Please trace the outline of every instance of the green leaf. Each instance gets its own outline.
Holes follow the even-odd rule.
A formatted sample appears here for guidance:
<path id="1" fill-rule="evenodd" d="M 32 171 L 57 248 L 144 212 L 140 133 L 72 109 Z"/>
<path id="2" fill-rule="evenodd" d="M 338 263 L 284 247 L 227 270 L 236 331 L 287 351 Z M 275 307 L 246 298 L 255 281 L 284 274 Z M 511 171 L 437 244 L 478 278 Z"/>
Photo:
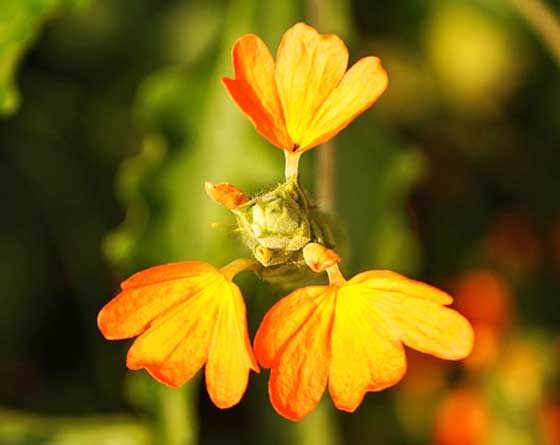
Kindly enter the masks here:
<path id="1" fill-rule="evenodd" d="M 85 0 L 3 0 L 0 4 L 0 115 L 8 115 L 16 111 L 20 102 L 20 97 L 16 87 L 16 76 L 18 66 L 26 51 L 38 35 L 45 21 L 61 8 L 77 7 L 85 4 Z"/>

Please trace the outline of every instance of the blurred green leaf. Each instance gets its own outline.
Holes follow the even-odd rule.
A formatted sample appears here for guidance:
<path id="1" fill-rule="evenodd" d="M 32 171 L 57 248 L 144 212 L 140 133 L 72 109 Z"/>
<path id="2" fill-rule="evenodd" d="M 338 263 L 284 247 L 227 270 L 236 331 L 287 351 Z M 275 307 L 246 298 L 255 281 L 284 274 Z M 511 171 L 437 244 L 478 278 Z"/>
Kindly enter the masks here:
<path id="1" fill-rule="evenodd" d="M 224 26 L 215 30 L 220 49 L 218 54 L 202 55 L 200 60 L 190 61 L 189 70 L 178 66 L 165 68 L 149 77 L 140 88 L 136 105 L 136 114 L 148 132 L 146 141 L 157 141 L 163 157 L 156 167 L 148 171 L 142 162 L 146 149 L 121 169 L 119 184 L 123 183 L 125 177 L 135 176 L 137 194 L 120 195 L 127 209 L 127 220 L 107 241 L 106 250 L 113 262 L 123 270 L 131 271 L 144 265 L 176 260 L 195 259 L 211 261 L 219 265 L 241 254 L 240 245 L 234 232 L 233 217 L 224 209 L 207 198 L 203 188 L 204 181 L 230 182 L 250 193 L 272 185 L 282 177 L 282 152 L 269 144 L 260 137 L 230 99 L 220 82 L 220 77 L 232 75 L 230 53 L 233 42 L 241 35 L 265 29 L 270 34 L 269 24 L 274 22 L 276 31 L 272 40 L 278 40 L 281 32 L 291 25 L 297 1 L 284 2 L 264 11 L 254 0 L 240 0 L 230 3 Z M 282 17 L 287 17 L 282 24 L 278 21 Z M 214 63 L 209 63 L 204 57 L 209 57 Z"/>
<path id="2" fill-rule="evenodd" d="M 410 217 L 407 213 L 407 199 L 412 188 L 422 176 L 425 169 L 425 162 L 419 150 L 403 147 L 391 133 L 383 130 L 372 120 L 373 113 L 369 113 L 360 118 L 337 139 L 337 182 L 339 186 L 338 200 L 339 214 L 346 229 L 348 255 L 350 268 L 354 271 L 376 268 L 385 268 L 394 269 L 404 273 L 414 272 L 417 268 L 420 254 L 417 240 L 412 236 Z"/>
<path id="3" fill-rule="evenodd" d="M 0 443 L 7 444 L 27 445 L 49 443 L 60 445 L 74 445 L 78 443 L 85 445 L 148 445 L 153 444 L 153 439 L 148 429 L 143 425 L 128 416 L 102 416 L 77 418 L 34 415 L 15 411 L 0 410 Z"/>
<path id="4" fill-rule="evenodd" d="M 13 113 L 18 107 L 20 99 L 15 83 L 15 78 L 18 65 L 26 50 L 33 42 L 45 21 L 60 8 L 80 7 L 88 0 L 3 0 L 0 4 L 0 115 L 7 115 Z"/>

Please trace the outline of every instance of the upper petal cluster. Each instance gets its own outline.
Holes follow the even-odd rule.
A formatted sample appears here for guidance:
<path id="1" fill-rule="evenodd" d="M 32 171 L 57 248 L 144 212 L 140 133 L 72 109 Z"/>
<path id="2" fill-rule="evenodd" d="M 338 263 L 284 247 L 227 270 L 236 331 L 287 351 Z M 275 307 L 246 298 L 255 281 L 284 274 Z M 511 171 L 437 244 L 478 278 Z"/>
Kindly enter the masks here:
<path id="1" fill-rule="evenodd" d="M 157 380 L 174 387 L 180 386 L 188 380 L 205 364 L 206 385 L 211 399 L 218 407 L 225 408 L 238 403 L 246 389 L 250 369 L 258 371 L 248 335 L 244 302 L 239 289 L 227 274 L 207 263 L 191 261 L 158 266 L 139 272 L 121 284 L 121 292 L 102 309 L 98 316 L 98 327 L 107 339 L 121 339 L 139 336 L 128 351 L 127 367 L 131 369 L 145 368 Z"/>
<path id="2" fill-rule="evenodd" d="M 271 369 L 269 391 L 273 405 L 280 414 L 292 420 L 300 420 L 316 406 L 327 386 L 336 407 L 346 411 L 354 411 L 361 402 L 366 392 L 382 390 L 397 383 L 407 370 L 403 345 L 449 360 L 462 359 L 470 353 L 473 343 L 473 331 L 468 321 L 457 312 L 444 306 L 451 303 L 451 297 L 440 290 L 389 271 L 371 271 L 360 274 L 344 284 L 308 287 L 296 290 L 276 304 L 265 317 L 255 337 L 255 353 L 261 365 Z"/>
<path id="3" fill-rule="evenodd" d="M 299 22 L 285 33 L 278 48 L 275 62 L 266 46 L 257 35 L 247 35 L 237 40 L 233 49 L 234 79 L 224 78 L 223 83 L 233 99 L 254 124 L 257 130 L 274 145 L 292 152 L 302 152 L 330 139 L 349 124 L 354 118 L 372 105 L 387 87 L 388 79 L 379 59 L 372 56 L 361 59 L 348 70 L 348 51 L 343 41 L 336 34 L 321 35 L 314 28 Z"/>

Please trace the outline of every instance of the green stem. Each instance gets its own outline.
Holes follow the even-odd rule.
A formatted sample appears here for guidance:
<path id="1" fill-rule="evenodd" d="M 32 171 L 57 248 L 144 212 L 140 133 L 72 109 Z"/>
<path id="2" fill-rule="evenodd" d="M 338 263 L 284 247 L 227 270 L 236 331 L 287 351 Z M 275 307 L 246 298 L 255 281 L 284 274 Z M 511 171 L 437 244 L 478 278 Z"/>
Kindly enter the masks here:
<path id="1" fill-rule="evenodd" d="M 320 444 L 323 445 L 339 445 L 342 441 L 338 429 L 337 423 L 333 421 L 333 410 L 329 399 L 324 398 L 315 409 L 312 413 L 308 415 L 305 419 L 296 424 L 296 433 L 299 444 L 308 445 Z"/>
<path id="2" fill-rule="evenodd" d="M 196 389 L 198 386 L 198 379 L 191 381 L 181 388 L 176 389 L 161 385 L 160 392 L 159 429 L 160 429 L 161 445 L 195 445 L 198 441 L 198 422 L 196 416 Z"/>
<path id="3" fill-rule="evenodd" d="M 297 179 L 299 175 L 298 171 L 299 161 L 301 156 L 301 152 L 290 152 L 284 149 L 285 159 L 285 175 L 286 181 Z"/>
<path id="4" fill-rule="evenodd" d="M 334 170 L 335 157 L 333 141 L 329 141 L 321 145 L 321 146 L 317 153 L 317 160 L 315 176 L 316 176 L 317 198 L 318 207 L 328 213 L 333 213 L 335 206 Z"/>

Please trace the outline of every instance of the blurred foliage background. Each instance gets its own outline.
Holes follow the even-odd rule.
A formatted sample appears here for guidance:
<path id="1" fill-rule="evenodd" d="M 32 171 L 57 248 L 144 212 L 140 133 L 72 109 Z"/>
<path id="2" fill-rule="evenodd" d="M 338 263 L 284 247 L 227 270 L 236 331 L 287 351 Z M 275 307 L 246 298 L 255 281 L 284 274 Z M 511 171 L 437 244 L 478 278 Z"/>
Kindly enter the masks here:
<path id="1" fill-rule="evenodd" d="M 2 195 L 0 282 L 0 445 L 53 444 L 313 444 L 560 445 L 560 204 L 560 45 L 559 4 L 558 0 L 403 0 L 394 3 L 359 0 L 133 0 L 0 0 L 0 188 Z M 228 98 L 218 79 L 232 74 L 230 50 L 236 38 L 248 32 L 259 34 L 274 52 L 282 33 L 299 19 L 314 24 L 322 33 L 335 32 L 348 41 L 352 60 L 371 53 L 381 57 L 390 77 L 390 87 L 377 104 L 336 138 L 334 178 L 336 218 L 341 229 L 346 272 L 350 274 L 369 268 L 389 268 L 427 281 L 454 293 L 457 307 L 473 322 L 477 337 L 474 353 L 464 363 L 448 363 L 410 352 L 408 376 L 395 388 L 367 396 L 359 410 L 351 415 L 334 411 L 327 397 L 315 412 L 297 425 L 279 417 L 269 404 L 266 389 L 267 372 L 252 374 L 248 392 L 238 407 L 224 412 L 214 408 L 196 380 L 180 390 L 171 390 L 152 381 L 144 372 L 126 372 L 124 358 L 129 342 L 105 342 L 96 327 L 96 313 L 117 291 L 119 282 L 138 269 L 164 262 L 195 259 L 223 265 L 243 252 L 229 213 L 206 198 L 202 183 L 228 181 L 254 194 L 282 180 L 283 154 L 261 138 Z M 248 306 L 250 328 L 254 332 L 263 314 L 285 291 L 245 273 L 240 278 Z M 303 183 L 316 192 L 316 151 L 303 156 Z"/>

